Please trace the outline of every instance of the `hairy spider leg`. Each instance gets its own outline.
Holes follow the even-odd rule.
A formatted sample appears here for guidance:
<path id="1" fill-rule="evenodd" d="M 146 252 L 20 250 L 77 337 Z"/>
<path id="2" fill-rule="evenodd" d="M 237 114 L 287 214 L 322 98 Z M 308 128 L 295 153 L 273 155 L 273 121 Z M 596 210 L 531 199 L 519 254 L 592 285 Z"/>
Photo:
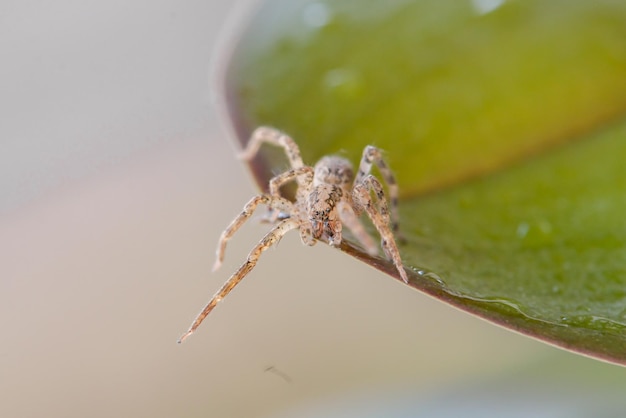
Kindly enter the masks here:
<path id="1" fill-rule="evenodd" d="M 383 188 L 380 182 L 372 175 L 367 175 L 359 183 L 354 186 L 354 198 L 357 205 L 364 209 L 381 236 L 381 244 L 387 257 L 391 259 L 398 271 L 403 281 L 408 284 L 408 278 L 401 261 L 400 254 L 395 241 L 393 233 L 389 227 L 390 220 L 389 211 L 384 194 Z M 377 210 L 372 203 L 372 191 L 375 197 Z"/>
<path id="2" fill-rule="evenodd" d="M 249 161 L 255 157 L 263 143 L 267 143 L 276 146 L 282 147 L 285 152 L 292 169 L 298 169 L 304 166 L 299 147 L 291 137 L 276 129 L 262 125 L 254 130 L 244 150 L 239 154 L 239 158 Z M 270 223 L 274 223 L 281 218 L 281 212 L 274 210 L 270 210 L 268 214 L 268 219 Z M 307 185 L 307 179 L 302 176 L 297 176 L 296 180 L 298 187 L 298 198 L 302 196 L 300 191 L 301 187 Z"/>
<path id="3" fill-rule="evenodd" d="M 223 298 L 227 296 L 230 292 L 255 266 L 260 256 L 263 252 L 281 239 L 290 230 L 298 228 L 298 222 L 293 219 L 287 219 L 280 222 L 277 226 L 267 233 L 261 241 L 250 252 L 246 260 L 241 266 L 226 282 L 217 292 L 196 318 L 188 330 L 177 342 L 181 343 L 195 331 L 209 314 Z"/>
<path id="4" fill-rule="evenodd" d="M 304 166 L 297 168 L 293 168 L 270 179 L 269 184 L 269 192 L 271 196 L 280 197 L 280 188 L 285 184 L 293 180 L 302 179 L 302 184 L 300 184 L 297 191 L 296 202 L 300 201 L 309 194 L 313 183 L 314 169 L 309 166 Z"/>
<path id="5" fill-rule="evenodd" d="M 354 184 L 356 185 L 362 183 L 363 179 L 371 173 L 371 169 L 373 162 L 377 166 L 388 188 L 391 205 L 391 229 L 396 234 L 399 230 L 398 222 L 399 218 L 398 209 L 398 185 L 392 172 L 384 161 L 381 150 L 373 146 L 368 145 L 364 149 L 358 172 Z"/>
<path id="6" fill-rule="evenodd" d="M 257 128 L 252 134 L 244 150 L 239 155 L 240 158 L 246 160 L 250 160 L 255 157 L 263 143 L 268 143 L 283 148 L 289 161 L 291 168 L 299 168 L 304 166 L 299 147 L 291 137 L 276 129 L 263 126 Z"/>
<path id="7" fill-rule="evenodd" d="M 366 230 L 363 224 L 359 219 L 360 213 L 356 213 L 349 203 L 341 202 L 339 205 L 339 213 L 341 221 L 350 231 L 354 236 L 363 246 L 367 253 L 375 257 L 378 253 L 378 247 L 376 243 L 369 233 Z"/>
<path id="8" fill-rule="evenodd" d="M 257 195 L 250 200 L 244 207 L 242 211 L 229 225 L 222 233 L 219 240 L 216 255 L 216 260 L 212 271 L 219 269 L 223 261 L 226 247 L 228 241 L 250 217 L 254 212 L 258 205 L 265 204 L 270 208 L 277 209 L 286 213 L 294 213 L 294 204 L 286 199 L 279 196 Z"/>
<path id="9" fill-rule="evenodd" d="M 316 239 L 313 237 L 311 225 L 304 215 L 306 211 L 303 207 L 299 207 L 300 203 L 306 201 L 307 197 L 311 192 L 313 182 L 314 170 L 311 166 L 304 166 L 298 168 L 292 169 L 276 176 L 271 179 L 269 183 L 269 191 L 271 196 L 280 197 L 280 187 L 286 183 L 302 176 L 304 179 L 303 184 L 299 186 L 297 190 L 295 206 L 299 217 L 300 225 L 300 234 L 301 240 L 305 245 L 312 246 L 317 243 Z M 270 221 L 276 221 L 278 217 L 274 216 Z M 293 211 L 289 215 L 291 218 L 295 212 Z"/>

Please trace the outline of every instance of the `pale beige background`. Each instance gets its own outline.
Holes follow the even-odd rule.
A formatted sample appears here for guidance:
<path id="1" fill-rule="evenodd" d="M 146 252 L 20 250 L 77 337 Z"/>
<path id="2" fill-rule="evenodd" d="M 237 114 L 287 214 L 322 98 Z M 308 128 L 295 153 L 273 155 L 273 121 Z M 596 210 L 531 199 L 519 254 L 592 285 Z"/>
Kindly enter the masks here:
<path id="1" fill-rule="evenodd" d="M 227 29 L 227 19 L 243 2 L 158 0 L 64 2 L 7 2 L 0 5 L 0 337 L 0 417 L 259 417 L 360 393 L 385 393 L 400 390 L 415 394 L 436 393 L 450 386 L 470 386 L 485 376 L 504 374 L 554 354 L 555 349 L 494 327 L 430 299 L 324 245 L 304 248 L 296 234 L 286 237 L 183 346 L 175 343 L 198 311 L 264 233 L 264 227 L 252 222 L 232 241 L 223 270 L 210 274 L 217 236 L 255 190 L 247 170 L 235 157 L 231 133 L 221 125 L 209 76 L 219 34 Z"/>

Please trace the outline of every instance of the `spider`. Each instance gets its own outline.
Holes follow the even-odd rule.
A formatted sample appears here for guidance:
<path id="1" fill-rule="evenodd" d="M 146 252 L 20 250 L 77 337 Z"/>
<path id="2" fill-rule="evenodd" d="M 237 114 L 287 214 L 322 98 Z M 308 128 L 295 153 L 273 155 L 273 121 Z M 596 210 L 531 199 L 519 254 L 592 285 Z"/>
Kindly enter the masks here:
<path id="1" fill-rule="evenodd" d="M 394 177 L 384 161 L 380 149 L 369 145 L 365 147 L 356 178 L 349 160 L 336 156 L 325 156 L 313 167 L 304 165 L 299 148 L 293 139 L 278 130 L 268 127 L 260 127 L 255 130 L 240 157 L 245 160 L 250 160 L 257 154 L 263 142 L 282 147 L 286 152 L 291 168 L 285 172 L 274 177 L 269 182 L 269 192 L 255 196 L 246 204 L 243 210 L 222 233 L 219 240 L 213 272 L 217 270 L 222 264 L 227 243 L 238 230 L 250 217 L 259 205 L 264 204 L 270 209 L 267 221 L 275 225 L 250 252 L 245 262 L 232 275 L 198 315 L 187 332 L 178 340 L 179 344 L 193 333 L 213 309 L 255 266 L 261 254 L 267 249 L 278 242 L 289 230 L 298 229 L 303 243 L 311 246 L 322 240 L 335 247 L 339 246 L 342 240 L 342 226 L 347 227 L 370 255 L 378 255 L 378 246 L 366 230 L 359 218 L 363 211 L 367 214 L 381 236 L 381 245 L 386 255 L 394 264 L 404 282 L 409 282 L 393 235 L 398 229 L 397 197 L 398 188 Z M 380 181 L 370 173 L 372 164 L 376 164 L 387 185 L 391 199 L 391 212 Z M 280 187 L 292 181 L 297 183 L 294 202 L 280 195 Z"/>

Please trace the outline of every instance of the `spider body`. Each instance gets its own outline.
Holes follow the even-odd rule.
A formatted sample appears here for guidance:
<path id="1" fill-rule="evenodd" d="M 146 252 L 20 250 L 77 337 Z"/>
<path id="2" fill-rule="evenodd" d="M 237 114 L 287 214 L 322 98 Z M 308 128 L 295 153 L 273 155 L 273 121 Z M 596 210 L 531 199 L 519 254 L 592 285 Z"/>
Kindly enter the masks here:
<path id="1" fill-rule="evenodd" d="M 179 343 L 192 334 L 211 311 L 255 266 L 262 252 L 276 243 L 290 230 L 298 229 L 303 243 L 311 246 L 322 240 L 333 246 L 339 246 L 343 238 L 342 230 L 345 225 L 371 256 L 378 255 L 378 247 L 361 222 L 360 215 L 365 211 L 381 236 L 381 245 L 385 254 L 394 264 L 403 280 L 408 281 L 393 234 L 398 229 L 397 200 L 398 189 L 393 175 L 383 160 L 380 150 L 372 146 L 365 147 L 356 177 L 349 161 L 337 156 L 327 156 L 320 159 L 314 167 L 304 165 L 297 145 L 290 137 L 279 131 L 268 127 L 256 128 L 240 158 L 248 160 L 254 158 L 263 142 L 283 147 L 292 168 L 272 178 L 269 182 L 268 192 L 254 197 L 245 205 L 243 210 L 222 233 L 219 240 L 214 271 L 220 268 L 228 241 L 262 203 L 269 208 L 269 222 L 275 225 L 250 252 L 247 259 L 214 296 L 194 321 L 188 331 L 180 338 Z M 380 181 L 370 173 L 373 163 L 377 166 L 388 187 L 391 204 L 391 212 Z M 295 198 L 292 202 L 281 195 L 280 187 L 294 180 L 297 185 Z"/>
<path id="2" fill-rule="evenodd" d="M 332 246 L 336 246 L 340 245 L 342 238 L 342 224 L 337 207 L 340 202 L 343 195 L 342 189 L 335 185 L 323 184 L 314 187 L 308 197 L 306 206 L 312 237 L 318 240 L 322 240 L 326 241 Z M 313 244 L 317 241 L 309 241 Z"/>

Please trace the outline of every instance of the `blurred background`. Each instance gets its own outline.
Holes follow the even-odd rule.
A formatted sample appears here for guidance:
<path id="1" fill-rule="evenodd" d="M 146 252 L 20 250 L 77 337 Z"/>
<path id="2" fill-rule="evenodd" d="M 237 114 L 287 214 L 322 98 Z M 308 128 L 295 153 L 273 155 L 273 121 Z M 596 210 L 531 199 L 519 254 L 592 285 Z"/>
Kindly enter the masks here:
<path id="1" fill-rule="evenodd" d="M 0 6 L 0 417 L 201 417 L 495 416 L 512 417 L 619 416 L 626 404 L 619 395 L 626 382 L 624 369 L 566 353 L 494 326 L 435 301 L 326 246 L 304 247 L 295 233 L 283 239 L 277 249 L 268 251 L 257 267 L 182 346 L 175 343 L 198 312 L 268 228 L 252 221 L 231 241 L 222 270 L 210 273 L 219 234 L 256 190 L 247 168 L 235 158 L 236 145 L 223 113 L 216 68 L 223 68 L 236 29 L 253 9 L 254 1 L 112 1 L 8 2 Z"/>

